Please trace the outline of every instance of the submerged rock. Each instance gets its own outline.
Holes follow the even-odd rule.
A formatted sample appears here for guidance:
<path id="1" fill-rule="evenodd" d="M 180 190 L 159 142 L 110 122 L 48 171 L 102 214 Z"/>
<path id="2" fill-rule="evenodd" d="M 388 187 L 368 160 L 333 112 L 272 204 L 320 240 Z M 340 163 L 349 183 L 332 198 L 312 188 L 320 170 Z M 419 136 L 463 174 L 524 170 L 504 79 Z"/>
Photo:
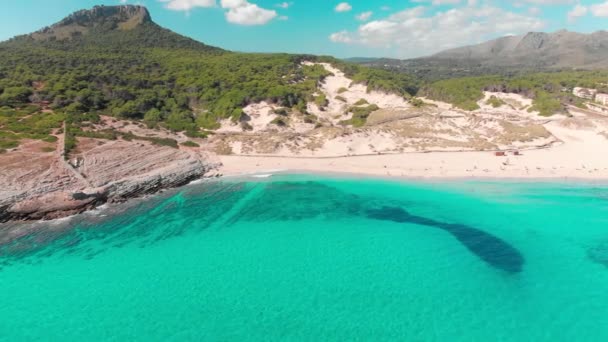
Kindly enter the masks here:
<path id="1" fill-rule="evenodd" d="M 594 247 L 590 248 L 587 252 L 588 257 L 593 261 L 597 263 L 601 264 L 608 268 L 608 241 L 604 241 L 604 242 Z"/>

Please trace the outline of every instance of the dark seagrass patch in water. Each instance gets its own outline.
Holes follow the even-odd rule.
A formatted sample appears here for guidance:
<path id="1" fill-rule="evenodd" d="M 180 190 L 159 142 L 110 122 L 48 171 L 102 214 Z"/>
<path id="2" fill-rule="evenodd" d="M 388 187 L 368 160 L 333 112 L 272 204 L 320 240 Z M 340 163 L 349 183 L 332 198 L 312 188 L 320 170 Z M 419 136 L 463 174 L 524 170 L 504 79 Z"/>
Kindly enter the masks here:
<path id="1" fill-rule="evenodd" d="M 588 249 L 587 254 L 588 258 L 594 262 L 601 264 L 608 268 L 608 241 L 604 241 L 604 242 L 597 245 Z"/>
<path id="2" fill-rule="evenodd" d="M 429 218 L 413 215 L 401 208 L 397 207 L 383 207 L 378 209 L 371 209 L 367 211 L 367 217 L 372 219 L 390 221 L 401 223 L 408 223 L 433 227 L 441 229 L 449 233 L 470 251 L 482 260 L 493 267 L 503 270 L 510 273 L 517 273 L 521 272 L 525 261 L 523 255 L 514 247 L 502 239 L 479 229 L 465 225 L 440 222 Z"/>

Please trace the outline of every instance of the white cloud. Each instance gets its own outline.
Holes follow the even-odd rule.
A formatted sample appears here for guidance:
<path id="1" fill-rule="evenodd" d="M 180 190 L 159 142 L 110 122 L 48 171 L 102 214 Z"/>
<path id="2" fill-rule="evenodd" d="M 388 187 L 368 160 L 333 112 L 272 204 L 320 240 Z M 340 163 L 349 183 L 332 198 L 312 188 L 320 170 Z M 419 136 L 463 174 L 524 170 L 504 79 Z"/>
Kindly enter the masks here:
<path id="1" fill-rule="evenodd" d="M 426 8 L 422 6 L 418 6 L 410 9 L 401 11 L 389 16 L 387 20 L 392 21 L 398 21 L 410 19 L 417 17 L 423 16 L 425 12 Z"/>
<path id="2" fill-rule="evenodd" d="M 241 25 L 262 25 L 267 23 L 276 17 L 277 17 L 277 12 L 273 10 L 264 9 L 246 0 L 220 0 L 221 8 L 227 10 L 225 13 L 226 20 L 231 23 Z M 160 2 L 165 3 L 165 7 L 171 10 L 182 11 L 189 11 L 194 8 L 199 7 L 208 8 L 217 6 L 216 0 L 159 0 Z"/>
<path id="3" fill-rule="evenodd" d="M 559 5 L 572 4 L 576 2 L 576 0 L 521 0 L 522 2 L 537 5 Z"/>
<path id="4" fill-rule="evenodd" d="M 350 43 L 354 42 L 349 32 L 345 30 L 342 31 L 338 32 L 337 32 L 330 35 L 329 39 L 334 42 L 341 43 Z"/>
<path id="5" fill-rule="evenodd" d="M 352 10 L 352 7 L 349 3 L 345 2 L 341 2 L 343 3 L 339 3 L 335 8 L 335 11 L 338 12 L 347 12 L 351 10 Z"/>
<path id="6" fill-rule="evenodd" d="M 562 5 L 573 4 L 578 0 L 520 0 L 512 2 L 515 7 L 524 7 L 525 4 L 540 5 Z M 448 5 L 457 5 L 466 2 L 470 6 L 475 6 L 480 2 L 477 0 L 416 0 L 412 0 L 412 2 L 417 3 L 430 3 L 435 6 Z M 489 1 L 486 2 L 490 3 Z"/>
<path id="7" fill-rule="evenodd" d="M 225 14 L 227 21 L 234 24 L 251 26 L 254 25 L 264 25 L 276 17 L 277 17 L 277 11 L 265 9 L 251 3 L 246 0 L 221 0 L 221 7 L 228 10 Z"/>
<path id="8" fill-rule="evenodd" d="M 588 12 L 588 8 L 579 4 L 577 4 L 572 10 L 568 12 L 567 17 L 568 17 L 568 21 L 571 23 L 575 22 L 578 18 L 585 16 Z"/>
<path id="9" fill-rule="evenodd" d="M 287 9 L 294 3 L 292 2 L 283 2 L 276 4 L 276 7 L 278 7 L 283 9 Z"/>
<path id="10" fill-rule="evenodd" d="M 441 5 L 450 5 L 459 4 L 460 2 L 460 0 L 433 0 L 432 3 L 432 4 L 436 6 Z"/>
<path id="11" fill-rule="evenodd" d="M 371 17 L 373 14 L 373 12 L 371 11 L 366 11 L 361 13 L 356 16 L 356 19 L 360 21 L 368 21 Z"/>
<path id="12" fill-rule="evenodd" d="M 529 9 L 528 7 L 528 12 L 530 15 L 537 16 L 541 14 L 542 12 L 540 8 L 538 7 L 530 7 Z"/>
<path id="13" fill-rule="evenodd" d="M 460 4 L 461 2 L 461 0 L 412 0 L 412 2 L 417 3 L 430 3 L 434 6 L 449 5 L 453 5 Z"/>
<path id="14" fill-rule="evenodd" d="M 600 4 L 592 5 L 591 8 L 591 12 L 593 16 L 600 17 L 608 17 L 608 1 L 605 2 Z"/>
<path id="15" fill-rule="evenodd" d="M 249 2 L 245 0 L 220 0 L 221 6 L 223 8 L 235 8 L 245 6 Z"/>
<path id="16" fill-rule="evenodd" d="M 196 7 L 200 7 L 207 8 L 216 6 L 216 0 L 160 0 L 160 2 L 166 3 L 165 7 L 171 10 L 182 11 L 188 11 Z"/>
<path id="17" fill-rule="evenodd" d="M 382 20 L 375 20 L 361 25 L 356 32 L 342 31 L 330 35 L 330 40 L 340 43 L 357 44 L 369 47 L 385 48 L 390 50 L 392 54 L 401 57 L 411 57 L 430 54 L 446 49 L 469 44 L 474 44 L 511 33 L 521 33 L 542 29 L 545 24 L 541 19 L 495 7 L 489 6 L 476 7 L 468 6 L 427 14 L 424 7 L 421 6 L 395 13 Z"/>

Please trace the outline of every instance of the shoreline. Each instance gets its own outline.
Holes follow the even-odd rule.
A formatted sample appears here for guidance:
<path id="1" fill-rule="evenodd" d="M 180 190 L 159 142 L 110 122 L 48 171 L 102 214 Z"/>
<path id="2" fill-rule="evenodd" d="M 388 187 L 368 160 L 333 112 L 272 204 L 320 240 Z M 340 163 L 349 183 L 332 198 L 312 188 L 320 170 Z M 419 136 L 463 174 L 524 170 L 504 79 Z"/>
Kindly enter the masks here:
<path id="1" fill-rule="evenodd" d="M 189 187 L 198 185 L 205 182 L 218 180 L 222 177 L 214 176 L 202 176 L 204 177 L 194 179 L 189 182 L 179 186 L 166 187 L 154 192 L 145 193 L 125 199 L 121 201 L 107 201 L 80 211 L 75 211 L 68 214 L 50 218 L 32 218 L 0 222 L 0 246 L 14 240 L 32 233 L 41 232 L 60 233 L 68 229 L 74 224 L 86 220 L 90 222 L 95 220 L 101 222 L 115 215 L 123 214 L 131 209 L 136 208 L 141 205 L 172 196 Z"/>
<path id="2" fill-rule="evenodd" d="M 0 223 L 0 233 L 0 245 L 19 237 L 35 231 L 41 228 L 55 230 L 59 230 L 69 227 L 72 221 L 82 217 L 82 215 L 91 215 L 101 220 L 106 217 L 122 213 L 145 202 L 173 195 L 182 190 L 208 182 L 221 181 L 225 179 L 242 179 L 250 182 L 271 180 L 278 176 L 299 176 L 326 177 L 340 179 L 363 180 L 382 180 L 396 182 L 409 182 L 427 184 L 451 184 L 465 182 L 485 182 L 553 184 L 559 184 L 589 186 L 603 185 L 608 187 L 608 178 L 570 178 L 548 177 L 543 178 L 521 177 L 430 177 L 386 176 L 364 173 L 357 173 L 341 171 L 324 171 L 289 169 L 270 169 L 238 174 L 222 174 L 221 176 L 205 177 L 193 180 L 186 184 L 176 187 L 165 188 L 156 192 L 130 198 L 120 202 L 106 202 L 100 205 L 70 215 L 47 219 L 14 220 Z M 267 177 L 255 177 L 263 175 Z"/>
<path id="3" fill-rule="evenodd" d="M 524 151 L 522 155 L 497 156 L 491 152 L 409 152 L 397 154 L 384 154 L 359 156 L 315 157 L 280 156 L 236 156 L 232 155 L 218 156 L 222 164 L 220 171 L 223 175 L 230 176 L 265 173 L 269 170 L 285 170 L 301 172 L 379 176 L 385 178 L 424 179 L 435 179 L 472 180 L 476 179 L 495 180 L 503 179 L 526 180 L 565 180 L 608 181 L 608 160 L 596 155 L 595 150 L 573 149 L 571 145 L 566 144 L 550 148 Z"/>
<path id="4" fill-rule="evenodd" d="M 168 188 L 180 187 L 210 176 L 266 178 L 278 173 L 289 174 L 309 174 L 341 178 L 366 179 L 374 178 L 415 182 L 472 182 L 476 181 L 570 183 L 575 184 L 608 184 L 608 158 L 604 158 L 602 152 L 608 149 L 608 136 L 601 135 L 593 130 L 575 129 L 552 125 L 551 130 L 561 143 L 545 147 L 530 149 L 512 147 L 501 151 L 437 151 L 433 150 L 367 154 L 314 156 L 293 154 L 259 155 L 218 155 L 209 151 L 198 151 L 181 150 L 177 153 L 171 149 L 126 142 L 108 143 L 105 148 L 113 153 L 108 160 L 108 152 L 101 156 L 93 154 L 85 159 L 83 170 L 94 176 L 96 188 L 82 182 L 43 191 L 32 183 L 30 192 L 23 192 L 23 198 L 14 197 L 0 200 L 0 222 L 39 221 L 59 218 L 92 210 L 105 203 L 126 202 L 143 195 L 156 194 Z M 125 144 L 135 154 L 122 157 L 115 151 Z M 122 164 L 127 157 L 141 161 L 126 165 Z M 337 152 L 329 147 L 321 150 L 322 154 Z M 116 169 L 113 163 L 121 164 L 120 175 L 115 175 Z M 55 163 L 56 167 L 63 172 L 68 166 Z M 146 169 L 140 166 L 143 160 L 147 164 Z"/>
<path id="5" fill-rule="evenodd" d="M 323 171 L 288 169 L 268 169 L 249 173 L 235 174 L 224 174 L 220 176 L 206 177 L 193 180 L 186 184 L 176 187 L 165 188 L 156 192 L 130 198 L 120 202 L 107 202 L 89 209 L 69 215 L 50 219 L 40 219 L 16 220 L 0 223 L 0 233 L 13 235 L 9 237 L 0 235 L 0 245 L 10 240 L 42 228 L 56 230 L 60 230 L 69 226 L 71 221 L 80 218 L 84 215 L 91 215 L 101 220 L 109 216 L 123 213 L 134 207 L 146 202 L 175 194 L 190 187 L 199 185 L 203 183 L 234 179 L 255 182 L 271 181 L 277 176 L 300 176 L 325 177 L 339 179 L 362 180 L 381 180 L 395 182 L 406 182 L 426 184 L 452 184 L 464 182 L 487 182 L 545 184 L 559 184 L 589 186 L 603 185 L 608 187 L 608 178 L 595 179 L 585 178 L 549 178 L 513 177 L 509 178 L 493 177 L 415 177 L 387 176 L 339 171 Z M 256 177 L 263 175 L 267 177 Z"/>
<path id="6" fill-rule="evenodd" d="M 604 178 L 557 177 L 526 177 L 474 176 L 463 177 L 453 176 L 428 177 L 412 176 L 393 176 L 379 175 L 368 173 L 360 173 L 341 171 L 309 170 L 294 169 L 271 169 L 237 174 L 225 174 L 215 179 L 240 179 L 257 180 L 270 179 L 279 176 L 316 176 L 332 178 L 363 180 L 383 180 L 397 182 L 428 183 L 437 183 L 479 182 L 522 183 L 570 184 L 591 185 L 604 185 L 608 186 L 608 177 Z"/>

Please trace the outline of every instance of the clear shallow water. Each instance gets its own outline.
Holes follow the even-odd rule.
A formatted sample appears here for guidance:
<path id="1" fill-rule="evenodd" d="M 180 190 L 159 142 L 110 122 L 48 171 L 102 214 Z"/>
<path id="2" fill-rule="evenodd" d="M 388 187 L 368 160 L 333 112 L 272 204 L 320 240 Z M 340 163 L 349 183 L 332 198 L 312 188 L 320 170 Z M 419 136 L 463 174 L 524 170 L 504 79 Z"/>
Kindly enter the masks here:
<path id="1" fill-rule="evenodd" d="M 456 183 L 404 183 L 291 175 L 265 180 L 232 180 L 194 185 L 177 192 L 141 202 L 127 211 L 106 216 L 86 214 L 62 224 L 46 224 L 43 228 L 0 248 L 0 340 L 12 341 L 29 340 L 237 340 L 302 340 L 603 341 L 608 340 L 608 187 L 575 184 L 474 182 Z"/>

